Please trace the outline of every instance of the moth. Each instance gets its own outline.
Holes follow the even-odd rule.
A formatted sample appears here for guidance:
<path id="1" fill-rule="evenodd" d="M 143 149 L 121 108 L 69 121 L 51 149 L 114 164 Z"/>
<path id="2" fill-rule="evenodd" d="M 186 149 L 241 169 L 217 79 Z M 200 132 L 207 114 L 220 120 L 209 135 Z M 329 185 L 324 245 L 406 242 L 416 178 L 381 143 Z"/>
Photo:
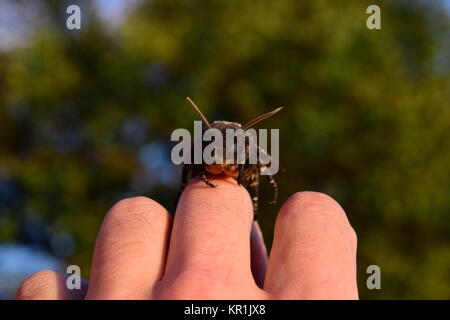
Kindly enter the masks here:
<path id="1" fill-rule="evenodd" d="M 177 202 L 188 182 L 192 177 L 199 176 L 205 184 L 211 187 L 217 187 L 207 179 L 206 173 L 217 175 L 224 174 L 237 180 L 238 185 L 243 185 L 248 191 L 252 199 L 254 215 L 255 220 L 258 211 L 259 189 L 259 185 L 261 173 L 266 170 L 269 164 L 263 164 L 258 157 L 256 164 L 251 164 L 249 160 L 249 140 L 245 139 L 244 155 L 245 163 L 239 163 L 235 161 L 231 164 L 226 162 L 209 164 L 203 162 L 200 164 L 196 164 L 192 161 L 188 164 L 183 164 L 180 190 L 177 198 Z M 186 99 L 201 118 L 204 125 L 203 129 L 203 133 L 209 129 L 218 129 L 225 138 L 227 129 L 242 129 L 244 132 L 251 127 L 263 120 L 279 112 L 284 107 L 280 107 L 270 112 L 263 114 L 244 125 L 236 122 L 222 121 L 215 121 L 210 123 L 197 106 L 188 96 Z M 266 175 L 269 184 L 273 190 L 273 199 L 268 204 L 275 204 L 278 196 L 278 188 L 273 175 Z M 258 152 L 266 155 L 270 160 L 270 157 L 265 150 L 257 145 Z M 233 159 L 237 160 L 237 154 L 235 154 Z M 206 145 L 202 145 L 202 152 Z M 224 141 L 224 148 L 225 150 L 226 141 Z M 233 149 L 237 152 L 238 147 Z M 226 150 L 222 153 L 225 154 Z"/>

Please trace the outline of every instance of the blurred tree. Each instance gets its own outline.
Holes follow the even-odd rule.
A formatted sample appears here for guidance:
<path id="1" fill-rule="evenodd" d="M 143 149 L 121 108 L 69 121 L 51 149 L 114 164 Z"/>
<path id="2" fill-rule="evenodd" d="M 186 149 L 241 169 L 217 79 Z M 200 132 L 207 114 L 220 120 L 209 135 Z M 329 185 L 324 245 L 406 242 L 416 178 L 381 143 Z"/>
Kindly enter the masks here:
<path id="1" fill-rule="evenodd" d="M 19 226 L 16 219 L 19 213 L 43 217 L 55 231 L 69 231 L 75 239 L 77 248 L 70 261 L 82 266 L 83 275 L 87 277 L 95 237 L 104 214 L 113 203 L 123 197 L 141 194 L 155 198 L 172 211 L 178 184 L 178 171 L 171 163 L 169 138 L 172 130 L 179 127 L 191 128 L 196 116 L 183 99 L 191 95 L 210 120 L 224 119 L 244 122 L 276 106 L 286 106 L 282 113 L 264 123 L 265 127 L 280 128 L 282 165 L 289 174 L 280 176 L 281 203 L 297 190 L 316 190 L 330 194 L 342 204 L 359 236 L 358 272 L 361 298 L 450 298 L 450 223 L 448 217 L 450 206 L 450 87 L 450 37 L 449 18 L 440 1 L 380 1 L 382 30 L 367 30 L 366 25 L 368 1 L 259 1 L 217 0 L 205 2 L 178 0 L 170 1 L 154 0 L 139 3 L 119 29 L 111 31 L 87 4 L 88 22 L 80 33 L 65 30 L 61 17 L 63 2 L 45 1 L 48 16 L 25 47 L 0 53 L 0 187 L 6 184 L 6 176 L 13 177 L 24 200 L 22 207 L 0 205 L 1 217 L 0 239 L 9 240 Z M 369 290 L 365 288 L 366 268 L 371 264 L 380 265 L 382 273 L 382 290 Z M 261 222 L 269 245 L 278 204 L 274 207 L 262 205 Z"/>

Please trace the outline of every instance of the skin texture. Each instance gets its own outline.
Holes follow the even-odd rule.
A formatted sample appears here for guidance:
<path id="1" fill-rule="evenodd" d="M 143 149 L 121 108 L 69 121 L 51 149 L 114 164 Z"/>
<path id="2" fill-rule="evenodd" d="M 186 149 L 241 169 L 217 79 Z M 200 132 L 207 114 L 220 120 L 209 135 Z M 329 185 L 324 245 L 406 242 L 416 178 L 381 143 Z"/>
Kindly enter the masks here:
<path id="1" fill-rule="evenodd" d="M 68 290 L 65 285 L 67 275 L 48 270 L 41 271 L 24 280 L 17 292 L 16 299 L 283 299 L 358 299 L 356 279 L 356 254 L 357 238 L 342 208 L 331 198 L 324 194 L 313 192 L 300 192 L 291 196 L 282 207 L 277 217 L 271 254 L 269 259 L 259 227 L 253 220 L 252 203 L 247 191 L 232 178 L 212 175 L 207 177 L 219 188 L 210 188 L 197 178 L 192 179 L 182 194 L 174 220 L 159 203 L 144 197 L 125 199 L 113 206 L 107 214 L 98 235 L 93 257 L 90 281 L 83 281 L 81 290 Z"/>

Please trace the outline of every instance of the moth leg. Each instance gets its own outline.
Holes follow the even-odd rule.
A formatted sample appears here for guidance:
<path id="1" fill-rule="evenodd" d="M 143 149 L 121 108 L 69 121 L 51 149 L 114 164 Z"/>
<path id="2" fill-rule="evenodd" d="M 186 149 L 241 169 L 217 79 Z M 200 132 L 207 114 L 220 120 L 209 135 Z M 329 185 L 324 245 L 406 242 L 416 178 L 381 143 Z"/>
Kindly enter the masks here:
<path id="1" fill-rule="evenodd" d="M 203 181 L 206 184 L 211 187 L 216 187 L 218 186 L 212 183 L 208 180 L 204 171 L 201 171 L 200 173 L 200 177 Z"/>
<path id="2" fill-rule="evenodd" d="M 180 189 L 181 189 L 180 191 L 182 192 L 186 186 L 188 181 L 188 177 L 192 169 L 193 168 L 189 165 L 183 165 L 182 172 L 182 179 Z"/>
<path id="3" fill-rule="evenodd" d="M 267 177 L 268 181 L 271 186 L 273 190 L 273 197 L 272 201 L 269 202 L 269 204 L 275 204 L 277 200 L 278 196 L 278 188 L 276 183 L 272 175 L 267 175 Z"/>
<path id="4" fill-rule="evenodd" d="M 237 181 L 238 185 L 242 185 L 242 177 L 244 168 L 244 164 L 240 164 L 239 166 L 238 164 L 238 177 Z"/>
<path id="5" fill-rule="evenodd" d="M 273 175 L 268 174 L 270 175 L 266 175 L 267 179 L 273 190 L 273 197 L 272 201 L 269 202 L 269 204 L 275 204 L 277 200 L 278 196 L 278 188 L 273 176 Z M 267 167 L 266 165 L 262 165 L 260 171 L 260 173 L 264 173 L 267 169 Z M 266 152 L 261 148 L 258 150 L 261 152 Z"/>
<path id="6" fill-rule="evenodd" d="M 253 179 L 251 181 L 249 185 L 248 190 L 252 200 L 253 206 L 254 216 L 254 220 L 256 220 L 258 210 L 259 190 L 259 175 L 255 175 L 257 176 Z"/>

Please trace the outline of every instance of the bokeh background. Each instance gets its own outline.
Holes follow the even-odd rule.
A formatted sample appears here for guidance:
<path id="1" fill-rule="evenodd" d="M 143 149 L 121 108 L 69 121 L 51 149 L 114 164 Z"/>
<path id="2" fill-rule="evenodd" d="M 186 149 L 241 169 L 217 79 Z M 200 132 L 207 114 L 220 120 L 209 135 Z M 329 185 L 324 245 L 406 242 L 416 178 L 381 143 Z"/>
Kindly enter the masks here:
<path id="1" fill-rule="evenodd" d="M 292 193 L 302 190 L 315 190 L 329 194 L 341 203 L 358 235 L 358 282 L 361 299 L 450 298 L 450 1 L 397 1 L 267 0 L 253 1 L 231 0 L 193 1 L 182 0 L 25 1 L 0 0 L 0 298 L 12 298 L 20 281 L 33 272 L 46 268 L 65 270 L 68 263 L 81 266 L 83 276 L 89 278 L 92 248 L 103 217 L 111 205 L 122 198 L 139 195 L 152 197 L 173 211 L 181 170 L 170 162 L 170 133 L 177 128 L 192 128 L 196 115 L 184 99 L 187 95 L 193 98 L 210 120 L 230 120 L 245 122 L 278 106 L 287 106 L 282 112 L 259 127 L 280 128 L 282 165 L 286 172 L 278 177 L 280 200 L 276 206 L 261 205 L 260 221 L 269 247 L 277 210 Z M 80 3 L 82 10 L 82 31 L 68 31 L 65 26 L 67 5 Z M 382 273 L 382 290 L 368 290 L 366 268 L 372 264 L 380 265 Z M 368 30 L 366 9 L 371 3 L 381 6 L 382 30 Z M 264 185 L 261 198 L 268 201 L 270 189 Z"/>

